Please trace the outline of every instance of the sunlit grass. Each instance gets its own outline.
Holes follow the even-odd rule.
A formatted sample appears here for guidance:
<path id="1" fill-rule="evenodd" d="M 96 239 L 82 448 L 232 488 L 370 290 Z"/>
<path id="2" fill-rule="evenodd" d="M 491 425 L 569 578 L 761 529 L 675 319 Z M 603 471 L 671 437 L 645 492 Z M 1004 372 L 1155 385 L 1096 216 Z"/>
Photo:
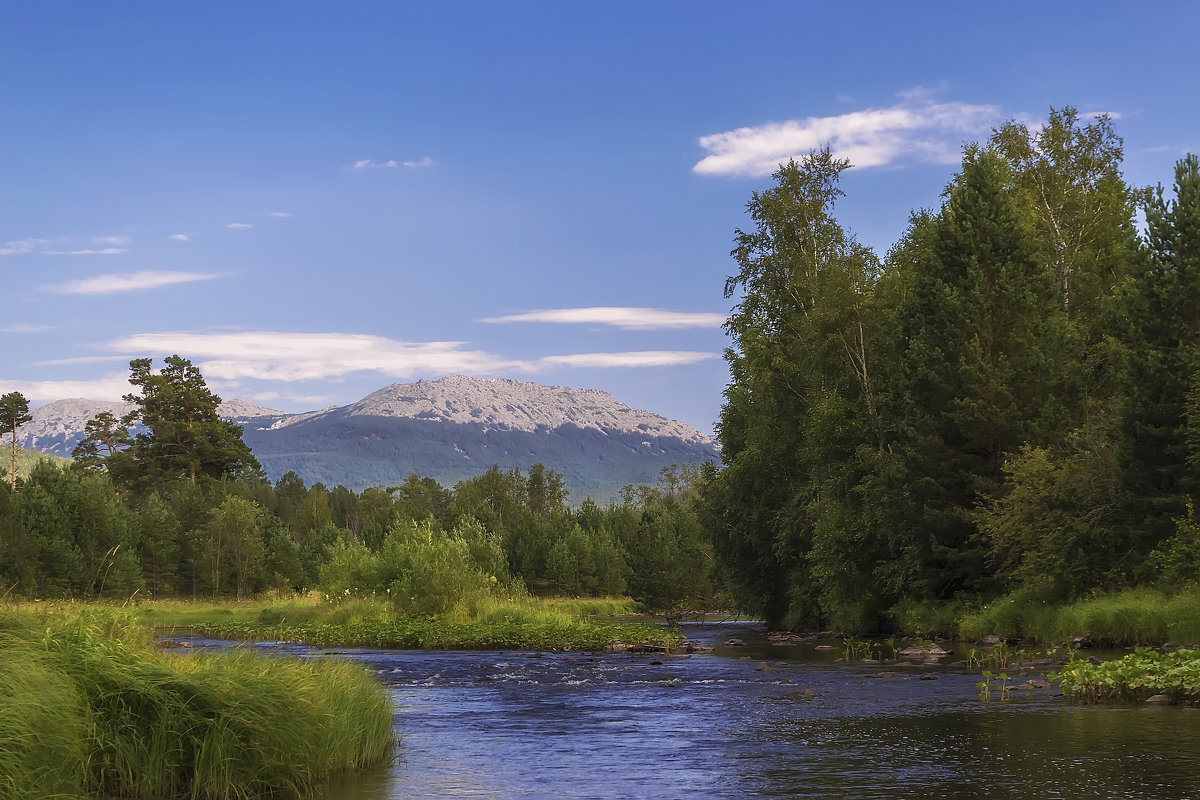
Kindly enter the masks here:
<path id="1" fill-rule="evenodd" d="M 177 655 L 156 650 L 147 631 L 128 614 L 102 608 L 47 604 L 33 608 L 0 610 L 0 798 L 54 797 L 203 798 L 309 795 L 333 775 L 387 762 L 393 749 L 392 711 L 388 695 L 361 666 L 346 661 L 269 658 L 245 651 Z"/>
<path id="2" fill-rule="evenodd" d="M 1026 638 L 1046 642 L 1061 642 L 1080 636 L 1097 644 L 1119 646 L 1200 643 L 1200 589 L 1194 589 L 1170 595 L 1151 589 L 1131 589 L 1119 593 L 1081 600 L 1065 605 L 1051 605 L 1017 595 L 998 599 L 975 613 L 966 615 L 959 621 L 959 637 L 965 639 L 975 639 L 988 634 L 1014 638 Z"/>

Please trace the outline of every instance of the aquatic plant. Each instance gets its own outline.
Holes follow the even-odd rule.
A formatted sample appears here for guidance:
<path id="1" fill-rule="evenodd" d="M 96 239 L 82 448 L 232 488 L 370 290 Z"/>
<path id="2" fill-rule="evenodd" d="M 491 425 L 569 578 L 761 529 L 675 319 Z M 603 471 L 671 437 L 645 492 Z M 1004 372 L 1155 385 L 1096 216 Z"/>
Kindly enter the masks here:
<path id="1" fill-rule="evenodd" d="M 1061 684 L 1063 694 L 1074 701 L 1086 703 L 1121 702 L 1138 702 L 1155 695 L 1164 695 L 1174 703 L 1200 703 L 1200 649 L 1181 649 L 1167 654 L 1146 648 L 1136 648 L 1134 652 L 1120 659 L 1095 664 L 1081 660 L 1070 661 L 1049 677 Z"/>
<path id="2" fill-rule="evenodd" d="M 1006 701 L 1009 697 L 1011 689 L 1009 683 L 1010 679 L 1006 672 L 994 673 L 988 670 L 984 670 L 981 674 L 982 680 L 976 683 L 980 691 L 980 699 L 986 701 L 990 699 L 992 689 L 995 687 L 999 689 L 1001 699 Z"/>

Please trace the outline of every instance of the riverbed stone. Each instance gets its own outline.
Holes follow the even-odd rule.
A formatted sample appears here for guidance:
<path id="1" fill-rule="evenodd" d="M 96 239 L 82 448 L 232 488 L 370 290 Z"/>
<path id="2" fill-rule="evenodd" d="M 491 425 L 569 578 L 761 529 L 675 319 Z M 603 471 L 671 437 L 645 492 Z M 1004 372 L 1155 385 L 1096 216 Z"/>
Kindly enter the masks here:
<path id="1" fill-rule="evenodd" d="M 924 659 L 933 658 L 938 658 L 949 655 L 949 651 L 944 649 L 935 643 L 930 643 L 926 645 L 916 645 L 908 647 L 901 651 L 899 655 L 904 658 L 920 658 Z"/>
<path id="2" fill-rule="evenodd" d="M 771 673 L 775 672 L 775 668 L 766 662 L 761 662 L 754 666 L 755 672 Z"/>
<path id="3" fill-rule="evenodd" d="M 1161 694 L 1157 694 L 1150 697 L 1145 700 L 1145 705 L 1156 706 L 1165 706 L 1174 704 L 1171 697 Z"/>

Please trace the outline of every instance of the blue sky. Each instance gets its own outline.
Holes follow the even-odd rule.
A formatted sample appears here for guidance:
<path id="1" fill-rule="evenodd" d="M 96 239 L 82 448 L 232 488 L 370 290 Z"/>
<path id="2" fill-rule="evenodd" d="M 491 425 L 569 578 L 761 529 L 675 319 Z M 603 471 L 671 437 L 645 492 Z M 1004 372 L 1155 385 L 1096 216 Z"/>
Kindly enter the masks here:
<path id="1" fill-rule="evenodd" d="M 1125 174 L 1132 184 L 1170 183 L 1175 160 L 1200 148 L 1200 5 L 1194 2 L 943 4 L 847 3 L 571 2 L 264 2 L 5 3 L 0 9 L 0 266 L 5 281 L 0 330 L 0 391 L 22 391 L 34 406 L 63 397 L 115 398 L 127 391 L 128 360 L 179 353 L 200 365 L 213 390 L 291 412 L 345 403 L 390 383 L 465 374 L 607 390 L 619 400 L 712 431 L 728 378 L 721 324 L 731 305 L 721 296 L 735 227 L 749 225 L 744 206 L 780 160 L 827 142 L 858 165 L 845 176 L 838 214 L 844 225 L 882 255 L 901 234 L 912 209 L 936 206 L 964 142 L 979 140 L 1008 118 L 1037 122 L 1052 106 L 1111 113 L 1126 147 Z"/>

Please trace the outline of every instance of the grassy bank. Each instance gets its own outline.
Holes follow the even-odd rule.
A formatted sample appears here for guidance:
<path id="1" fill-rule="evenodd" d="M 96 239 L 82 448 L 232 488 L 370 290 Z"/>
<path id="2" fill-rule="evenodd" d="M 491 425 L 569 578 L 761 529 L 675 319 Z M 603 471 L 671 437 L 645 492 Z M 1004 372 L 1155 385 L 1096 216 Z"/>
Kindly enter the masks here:
<path id="1" fill-rule="evenodd" d="M 998 600 L 973 613 L 967 613 L 959 619 L 957 633 L 960 639 L 972 640 L 990 634 L 1008 638 L 1028 639 L 1044 642 L 1063 642 L 1079 636 L 1098 645 L 1115 646 L 1160 645 L 1165 643 L 1188 644 L 1200 643 L 1200 589 L 1195 589 L 1170 595 L 1150 589 L 1135 589 L 1058 606 L 1046 604 L 1018 593 Z"/>
<path id="2" fill-rule="evenodd" d="M 231 605 L 192 604 L 183 602 L 147 603 L 135 609 L 140 622 L 160 629 L 179 628 L 218 638 L 303 642 L 318 647 L 366 647 L 386 649 L 459 649 L 599 651 L 618 646 L 644 647 L 670 649 L 680 637 L 660 626 L 587 619 L 592 616 L 612 617 L 633 612 L 633 603 L 625 599 L 539 599 L 523 597 L 506 600 L 488 599 L 474 608 L 471 620 L 420 617 L 397 617 L 385 602 L 374 597 L 346 598 L 305 597 L 274 602 Z"/>
<path id="3" fill-rule="evenodd" d="M 333 775 L 387 762 L 393 749 L 392 712 L 386 693 L 362 668 L 346 661 L 270 659 L 247 652 L 198 653 L 181 656 L 157 651 L 146 632 L 127 615 L 103 609 L 62 605 L 36 609 L 0 609 L 0 799 L 15 800 L 26 798 L 213 798 L 309 795 Z"/>

